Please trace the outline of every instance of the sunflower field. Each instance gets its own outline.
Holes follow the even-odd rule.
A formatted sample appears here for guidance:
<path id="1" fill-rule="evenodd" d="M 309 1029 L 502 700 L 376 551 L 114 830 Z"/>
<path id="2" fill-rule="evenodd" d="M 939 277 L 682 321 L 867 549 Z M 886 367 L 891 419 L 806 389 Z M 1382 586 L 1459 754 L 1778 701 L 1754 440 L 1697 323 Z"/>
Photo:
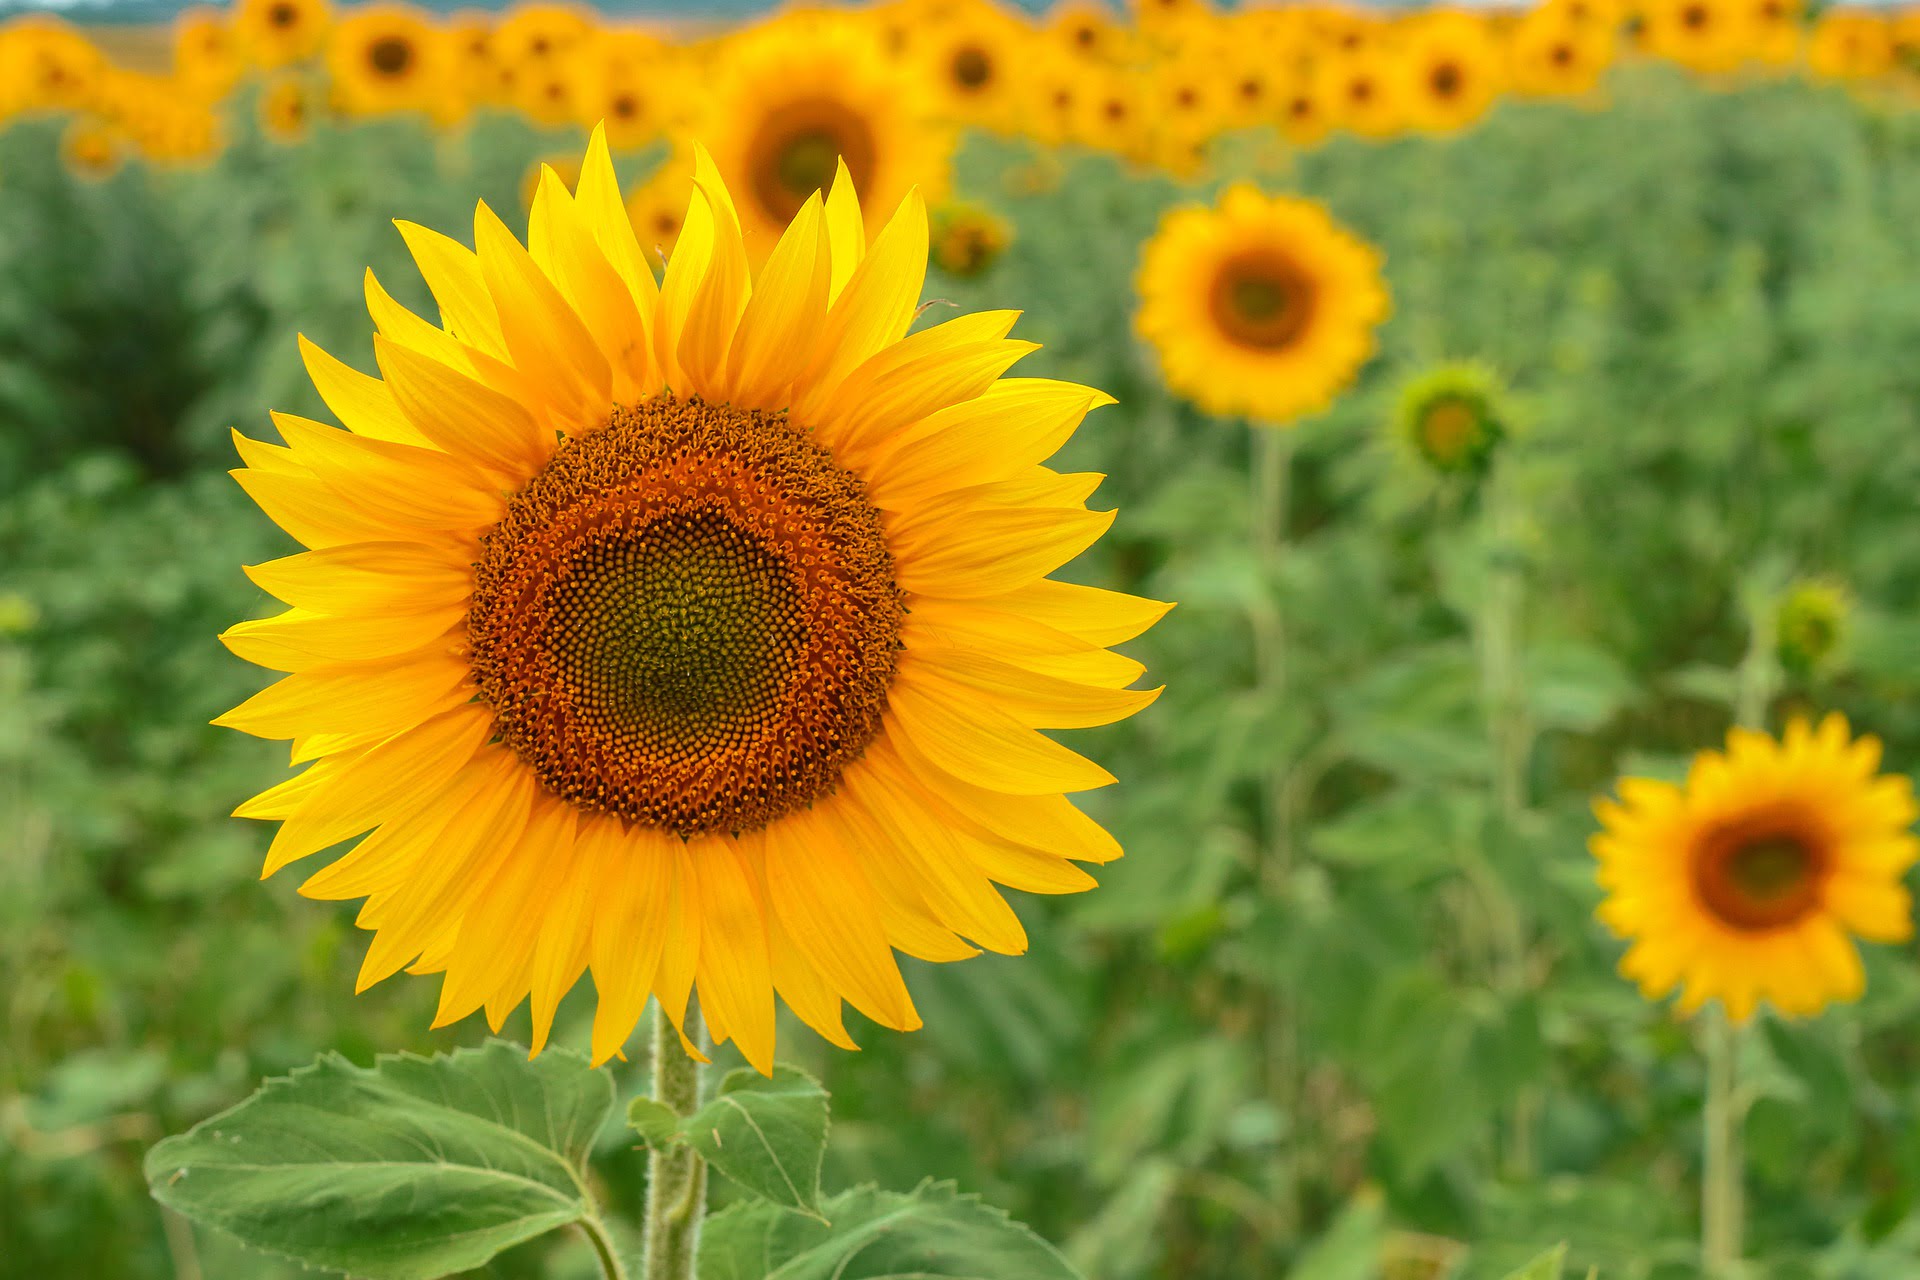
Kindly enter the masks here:
<path id="1" fill-rule="evenodd" d="M 242 0 L 141 23 L 0 21 L 0 1278 L 506 1280 L 1913 1280 L 1920 1277 L 1920 964 L 1910 892 L 1920 738 L 1920 10 L 1759 0 L 1558 0 L 1509 10 L 1069 1 L 1047 12 L 966 0 L 641 16 L 541 4 L 488 12 Z"/>

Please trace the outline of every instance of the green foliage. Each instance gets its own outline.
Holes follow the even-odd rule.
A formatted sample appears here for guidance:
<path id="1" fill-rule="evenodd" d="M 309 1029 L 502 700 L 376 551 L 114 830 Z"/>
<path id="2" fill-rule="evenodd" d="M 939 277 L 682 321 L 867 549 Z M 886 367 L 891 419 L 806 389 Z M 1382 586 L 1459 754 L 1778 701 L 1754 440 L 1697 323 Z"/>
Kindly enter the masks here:
<path id="1" fill-rule="evenodd" d="M 955 1191 L 951 1184 L 927 1181 L 908 1194 L 861 1188 L 833 1197 L 826 1205 L 826 1221 L 813 1221 L 764 1202 L 741 1205 L 712 1218 L 704 1229 L 699 1262 L 699 1280 L 1078 1280 L 1078 1273 L 1052 1248 L 997 1209 Z"/>
<path id="2" fill-rule="evenodd" d="M 657 1148 L 675 1141 L 687 1142 L 712 1166 L 770 1204 L 820 1218 L 820 1175 L 827 1142 L 830 1102 L 816 1079 L 793 1067 L 777 1064 L 770 1079 L 747 1067 L 727 1074 L 712 1100 L 683 1120 L 652 1099 L 638 1098 L 629 1106 L 628 1121 L 650 1146 Z"/>
<path id="3" fill-rule="evenodd" d="M 1236 174 L 1315 197 L 1385 250 L 1396 315 L 1353 393 L 1297 433 L 1286 553 L 1270 575 L 1248 551 L 1249 438 L 1172 400 L 1128 330 L 1135 252 L 1168 204 L 1208 195 L 1085 157 L 1048 176 L 1021 147 L 973 141 L 955 184 L 1017 227 L 1003 260 L 976 280 L 932 279 L 930 295 L 1026 310 L 1018 334 L 1049 344 L 1021 371 L 1093 382 L 1122 401 L 1093 415 L 1060 463 L 1105 474 L 1115 532 L 1070 575 L 1182 604 L 1132 651 L 1169 690 L 1147 715 L 1075 740 L 1123 780 L 1083 802 L 1128 848 L 1090 895 L 1020 901 L 1030 954 L 907 968 L 926 1029 L 906 1037 L 851 1020 L 864 1052 L 844 1055 L 783 1022 L 781 1046 L 834 1092 L 827 1187 L 948 1179 L 1007 1209 L 1100 1280 L 1238 1280 L 1333 1258 L 1373 1220 L 1384 1274 L 1499 1280 L 1564 1239 L 1567 1276 L 1694 1278 L 1701 1071 L 1689 1029 L 1613 973 L 1620 947 L 1594 923 L 1589 801 L 1624 770 L 1670 777 L 1725 730 L 1754 595 L 1812 577 L 1847 591 L 1844 660 L 1787 672 L 1772 714 L 1840 708 L 1904 770 L 1920 755 L 1920 548 L 1911 536 L 1920 446 L 1920 117 L 1794 82 L 1706 90 L 1665 74 L 1622 75 L 1605 109 L 1511 103 L 1463 137 L 1227 154 Z M 0 1255 L 9 1274 L 152 1280 L 187 1273 L 280 1280 L 300 1273 L 155 1210 L 139 1156 L 319 1053 L 449 1049 L 485 1038 L 479 1024 L 430 1031 L 436 984 L 400 976 L 356 998 L 354 907 L 298 899 L 298 872 L 257 883 L 265 831 L 221 815 L 284 772 L 284 751 L 205 724 L 262 682 L 211 637 L 270 604 L 236 569 L 290 549 L 226 478 L 229 427 L 268 436 L 267 407 L 323 414 L 297 363 L 296 330 L 370 369 L 360 274 L 368 263 L 404 303 L 428 305 L 388 217 L 459 230 L 478 194 L 510 214 L 521 168 L 555 142 L 497 120 L 442 140 L 394 120 L 278 150 L 244 138 L 204 173 L 128 173 L 94 188 L 64 178 L 42 122 L 0 133 L 0 981 Z M 1908 955 L 1876 948 L 1860 1004 L 1748 1037 L 1751 1256 L 1754 1280 L 1874 1280 L 1920 1272 L 1920 1095 L 1910 1079 L 1920 981 Z M 1395 392 L 1416 371 L 1455 358 L 1485 361 L 1513 390 L 1511 432 L 1472 492 L 1416 471 L 1389 441 Z M 593 1191 L 610 1215 L 638 1211 L 646 1161 L 627 1127 L 596 1136 Z M 559 1231 L 493 1257 L 484 1275 L 578 1280 L 593 1264 L 576 1232 Z M 787 1264 L 820 1224 L 751 1200 L 723 1215 Z M 1285 623 L 1286 688 L 1255 690 L 1250 617 L 1265 610 Z M 562 1004 L 555 1042 L 585 1043 L 593 992 Z M 1286 828 L 1274 824 L 1264 780 L 1285 773 Z M 613 1067 L 621 1101 L 640 1089 L 638 1067 Z"/>
<path id="4" fill-rule="evenodd" d="M 378 1280 L 429 1280 L 479 1266 L 509 1246 L 594 1216 L 595 1206 L 585 1180 L 585 1159 L 614 1102 L 612 1080 L 564 1051 L 545 1054 L 529 1065 L 523 1048 L 495 1042 L 445 1057 L 383 1056 L 370 1071 L 332 1055 L 267 1084 L 243 1103 L 153 1147 L 145 1159 L 145 1174 L 160 1203 L 268 1252 Z"/>

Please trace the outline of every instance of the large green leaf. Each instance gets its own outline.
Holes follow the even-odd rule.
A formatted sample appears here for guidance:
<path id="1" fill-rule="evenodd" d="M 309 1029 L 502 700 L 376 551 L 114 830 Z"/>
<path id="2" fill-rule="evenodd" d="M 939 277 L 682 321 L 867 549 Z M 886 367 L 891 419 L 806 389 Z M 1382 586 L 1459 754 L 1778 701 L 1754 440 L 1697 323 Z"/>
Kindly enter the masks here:
<path id="1" fill-rule="evenodd" d="M 594 1213 L 582 1172 L 589 1149 L 613 1105 L 613 1081 L 576 1057 L 550 1050 L 531 1063 L 517 1046 L 498 1041 L 430 1059 L 411 1055 L 383 1056 L 372 1069 L 358 1068 L 335 1053 L 266 1084 L 245 1102 L 153 1147 L 145 1161 L 146 1176 L 156 1199 L 191 1219 L 230 1233 L 254 1248 L 376 1280 L 427 1280 L 479 1266 L 503 1249 Z"/>
<path id="2" fill-rule="evenodd" d="M 999 1210 L 956 1192 L 952 1184 L 927 1182 L 908 1194 L 860 1188 L 835 1196 L 826 1204 L 827 1223 L 807 1219 L 762 1202 L 741 1204 L 711 1218 L 704 1229 L 699 1260 L 699 1280 L 1078 1280 L 1078 1273 L 1050 1246 Z"/>

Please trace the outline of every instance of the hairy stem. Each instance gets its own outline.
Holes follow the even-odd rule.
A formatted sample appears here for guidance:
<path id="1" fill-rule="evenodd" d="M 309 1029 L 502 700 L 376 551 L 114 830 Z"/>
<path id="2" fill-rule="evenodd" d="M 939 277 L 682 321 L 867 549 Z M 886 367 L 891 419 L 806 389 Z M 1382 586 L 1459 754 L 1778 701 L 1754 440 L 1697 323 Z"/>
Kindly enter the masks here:
<path id="1" fill-rule="evenodd" d="M 627 1280 L 627 1271 L 605 1224 L 596 1216 L 590 1216 L 581 1220 L 580 1225 L 593 1248 L 605 1280 Z"/>
<path id="2" fill-rule="evenodd" d="M 706 1162 L 687 1144 L 676 1144 L 668 1150 L 654 1150 L 650 1158 L 645 1233 L 646 1280 L 694 1280 L 699 1232 L 705 1206 Z M 682 1117 L 691 1114 L 699 1105 L 700 1076 L 698 1063 L 684 1051 L 677 1032 L 664 1013 L 656 1009 L 653 1038 L 653 1098 Z M 690 1010 L 685 1018 L 688 1031 L 695 1031 L 697 1015 Z"/>
<path id="3" fill-rule="evenodd" d="M 1707 1088 L 1704 1109 L 1702 1212 L 1702 1269 L 1708 1280 L 1721 1280 L 1735 1274 L 1742 1251 L 1743 1207 L 1743 1160 L 1741 1148 L 1741 1118 L 1736 1097 L 1738 1034 L 1721 1009 L 1716 1008 L 1708 1012 L 1705 1033 Z"/>

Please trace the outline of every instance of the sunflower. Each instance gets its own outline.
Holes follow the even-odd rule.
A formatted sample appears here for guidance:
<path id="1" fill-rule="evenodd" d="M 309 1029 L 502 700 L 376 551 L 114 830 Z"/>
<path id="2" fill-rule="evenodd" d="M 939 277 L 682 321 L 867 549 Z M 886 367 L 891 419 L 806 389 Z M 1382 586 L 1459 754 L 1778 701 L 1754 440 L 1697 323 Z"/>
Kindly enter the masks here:
<path id="1" fill-rule="evenodd" d="M 639 32 L 607 32 L 574 55 L 574 66 L 583 83 L 576 97 L 582 120 L 604 121 L 609 145 L 616 151 L 631 150 L 659 138 L 667 129 L 680 123 L 685 104 L 692 97 L 680 79 L 670 51 L 660 41 Z"/>
<path id="2" fill-rule="evenodd" d="M 892 951 L 940 961 L 1025 948 L 1024 932 L 994 885 L 1067 893 L 1093 884 L 1073 863 L 1116 857 L 1115 842 L 1065 798 L 1113 778 L 1038 731 L 1109 723 L 1145 707 L 1158 692 L 1128 689 L 1142 668 L 1104 648 L 1149 627 L 1168 606 L 1046 577 L 1102 535 L 1113 517 L 1084 507 L 1099 477 L 1057 474 L 1040 464 L 1106 396 L 1069 383 L 1001 377 L 1032 345 L 1007 339 L 1012 313 L 964 316 L 911 335 L 928 251 L 924 205 L 911 192 L 871 244 L 844 168 L 824 201 L 809 197 L 757 279 L 750 272 L 731 196 L 703 152 L 679 245 L 657 284 L 625 216 L 603 134 L 596 129 L 575 194 L 547 178 L 532 210 L 531 252 L 482 204 L 472 250 L 411 223 L 401 227 L 442 310 L 444 328 L 406 312 L 369 276 L 380 381 L 305 346 L 317 387 L 348 430 L 276 414 L 284 446 L 241 439 L 241 484 L 310 550 L 250 571 L 289 611 L 230 629 L 222 638 L 241 657 L 290 674 L 219 721 L 293 746 L 307 770 L 242 805 L 240 815 L 279 821 L 266 872 L 371 830 L 354 850 L 304 883 L 306 896 L 367 899 L 358 920 L 373 932 L 361 987 L 405 968 L 444 975 L 437 1025 L 484 1008 L 494 1026 L 531 994 L 536 1052 L 563 994 L 590 968 L 599 997 L 591 1048 L 597 1062 L 619 1050 L 652 994 L 677 1024 L 695 988 L 711 1034 L 771 1070 L 777 993 L 804 1022 L 844 1046 L 843 999 L 888 1028 L 920 1025 Z"/>
<path id="3" fill-rule="evenodd" d="M 1647 0 L 1642 9 L 1640 39 L 1647 51 L 1699 73 L 1715 73 L 1729 71 L 1746 58 L 1749 45 L 1749 17 L 1744 0 Z"/>
<path id="4" fill-rule="evenodd" d="M 22 112 L 39 108 L 85 109 L 91 106 L 110 69 L 104 57 L 88 39 L 65 22 L 49 16 L 33 15 L 10 20 L 0 27 L 0 92 L 9 94 L 11 109 Z"/>
<path id="5" fill-rule="evenodd" d="M 1879 15 L 1835 8 L 1824 13 L 1815 24 L 1808 41 L 1806 55 L 1808 67 L 1818 77 L 1835 80 L 1861 80 L 1878 78 L 1889 73 L 1894 66 L 1895 54 L 1891 25 Z"/>
<path id="6" fill-rule="evenodd" d="M 1778 660 L 1786 670 L 1804 678 L 1824 671 L 1833 665 L 1845 648 L 1851 607 L 1850 593 L 1840 583 L 1816 577 L 1792 583 L 1781 600 L 1775 617 L 1775 647 Z"/>
<path id="7" fill-rule="evenodd" d="M 1390 310 L 1378 253 L 1338 225 L 1316 203 L 1289 197 L 1267 197 L 1248 184 L 1229 187 L 1217 207 L 1184 206 L 1168 213 L 1144 251 L 1137 278 L 1141 301 L 1135 328 L 1158 352 L 1167 384 L 1215 415 L 1243 415 L 1265 424 L 1281 425 L 1323 406 L 1349 382 L 1374 349 L 1374 331 Z"/>
<path id="8" fill-rule="evenodd" d="M 1912 936 L 1911 902 L 1900 878 L 1920 853 L 1908 829 L 1917 815 L 1910 782 L 1904 775 L 1879 775 L 1880 741 L 1868 735 L 1851 740 L 1845 719 L 1832 713 L 1815 729 L 1795 719 L 1781 740 L 1738 727 L 1729 733 L 1726 751 L 1698 754 L 1683 786 L 1634 777 L 1619 782 L 1619 801 L 1602 800 L 1594 807 L 1604 829 L 1590 841 L 1606 896 L 1597 913 L 1604 924 L 1631 943 L 1620 968 L 1652 1000 L 1680 987 L 1680 1009 L 1689 1014 L 1716 997 L 1736 1023 L 1749 1019 L 1763 999 L 1785 1015 L 1811 1016 L 1832 1001 L 1857 999 L 1865 983 L 1854 938 L 1893 943 Z"/>
<path id="9" fill-rule="evenodd" d="M 81 117 L 69 122 L 61 136 L 61 158 L 69 173 L 85 181 L 101 181 L 115 173 L 123 163 L 124 151 L 121 140 L 109 125 L 100 120 Z"/>
<path id="10" fill-rule="evenodd" d="M 1384 138 L 1403 130 L 1409 119 L 1406 78 L 1393 49 L 1369 43 L 1348 52 L 1331 53 L 1315 62 L 1315 94 L 1335 125 L 1366 138 Z"/>
<path id="11" fill-rule="evenodd" d="M 1056 49 L 1043 46 L 1033 49 L 1020 79 L 1020 89 L 1025 100 L 1017 115 L 1022 134 L 1034 140 L 1053 147 L 1076 139 L 1085 101 L 1090 92 L 1093 77 L 1103 74 L 1094 64 Z"/>
<path id="12" fill-rule="evenodd" d="M 982 0 L 957 9 L 918 39 L 914 54 L 922 62 L 924 79 L 934 87 L 942 116 L 953 121 L 997 130 L 1017 127 L 1016 109 L 1021 102 L 1019 66 L 1031 37 L 1024 25 Z"/>
<path id="13" fill-rule="evenodd" d="M 1508 40 L 1510 81 L 1519 92 L 1539 96 L 1574 96 L 1592 92 L 1614 57 L 1615 35 L 1612 26 L 1572 19 L 1561 6 L 1549 5 L 1528 12 L 1520 20 Z"/>
<path id="14" fill-rule="evenodd" d="M 258 112 L 261 128 L 269 138 L 284 145 L 302 141 L 310 129 L 314 112 L 313 96 L 307 86 L 297 78 L 288 76 L 275 79 L 264 88 L 259 99 Z"/>
<path id="15" fill-rule="evenodd" d="M 989 271 L 1012 242 L 1012 229 L 1005 219 L 986 209 L 970 203 L 955 202 L 936 207 L 931 216 L 930 259 L 947 275 L 962 278 L 976 278 Z"/>
<path id="16" fill-rule="evenodd" d="M 379 4 L 356 8 L 332 27 L 325 58 L 339 105 L 347 114 L 364 116 L 428 109 L 449 80 L 447 50 L 440 31 L 415 10 L 401 5 Z"/>
<path id="17" fill-rule="evenodd" d="M 711 90 L 701 96 L 702 118 L 693 128 L 711 147 L 714 160 L 739 201 L 739 213 L 751 260 L 763 260 L 805 201 L 831 184 L 838 164 L 844 163 L 863 201 L 891 208 L 915 185 L 934 200 L 944 193 L 953 139 L 948 130 L 929 123 L 913 79 L 881 56 L 870 33 L 847 23 L 811 19 L 799 24 L 789 19 L 730 42 Z"/>
<path id="18" fill-rule="evenodd" d="M 1748 55 L 1752 60 L 1775 67 L 1784 67 L 1794 62 L 1799 55 L 1805 10 L 1799 0 L 1746 0 L 1746 24 L 1749 44 Z"/>
<path id="19" fill-rule="evenodd" d="M 1120 55 L 1126 44 L 1127 32 L 1115 19 L 1115 15 L 1103 4 L 1080 0 L 1064 0 L 1047 14 L 1046 30 L 1059 47 L 1075 57 L 1103 61 L 1111 60 Z"/>
<path id="20" fill-rule="evenodd" d="M 1306 148 L 1319 144 L 1332 129 L 1332 117 L 1323 95 L 1330 87 L 1329 79 L 1304 71 L 1296 71 L 1288 76 L 1276 91 L 1276 125 L 1282 137 L 1295 147 Z"/>
<path id="21" fill-rule="evenodd" d="M 173 70 L 176 81 L 198 98 L 209 101 L 223 97 L 237 82 L 243 69 L 239 39 L 220 12 L 210 9 L 189 9 L 176 16 L 173 31 Z"/>
<path id="22" fill-rule="evenodd" d="M 1483 20 L 1460 11 L 1432 10 L 1405 24 L 1403 57 L 1406 80 L 1405 100 L 1413 126 L 1431 132 L 1452 132 L 1480 119 L 1488 110 L 1503 87 L 1503 51 Z"/>
<path id="23" fill-rule="evenodd" d="M 1142 109 L 1144 93 L 1140 78 L 1132 72 L 1119 69 L 1097 69 L 1087 78 L 1076 104 L 1077 118 L 1070 137 L 1078 144 L 1134 160 L 1143 160 L 1150 154 L 1155 136 L 1152 124 Z"/>
<path id="24" fill-rule="evenodd" d="M 1431 471 L 1441 475 L 1472 476 L 1485 473 L 1500 442 L 1508 435 L 1505 393 L 1498 379 L 1487 369 L 1474 363 L 1443 364 L 1412 379 L 1401 391 L 1396 431 L 1405 448 Z"/>
<path id="25" fill-rule="evenodd" d="M 308 57 L 320 51 L 331 17 L 331 10 L 326 0 L 238 0 L 234 13 L 234 27 L 241 46 L 255 66 L 271 70 Z"/>

